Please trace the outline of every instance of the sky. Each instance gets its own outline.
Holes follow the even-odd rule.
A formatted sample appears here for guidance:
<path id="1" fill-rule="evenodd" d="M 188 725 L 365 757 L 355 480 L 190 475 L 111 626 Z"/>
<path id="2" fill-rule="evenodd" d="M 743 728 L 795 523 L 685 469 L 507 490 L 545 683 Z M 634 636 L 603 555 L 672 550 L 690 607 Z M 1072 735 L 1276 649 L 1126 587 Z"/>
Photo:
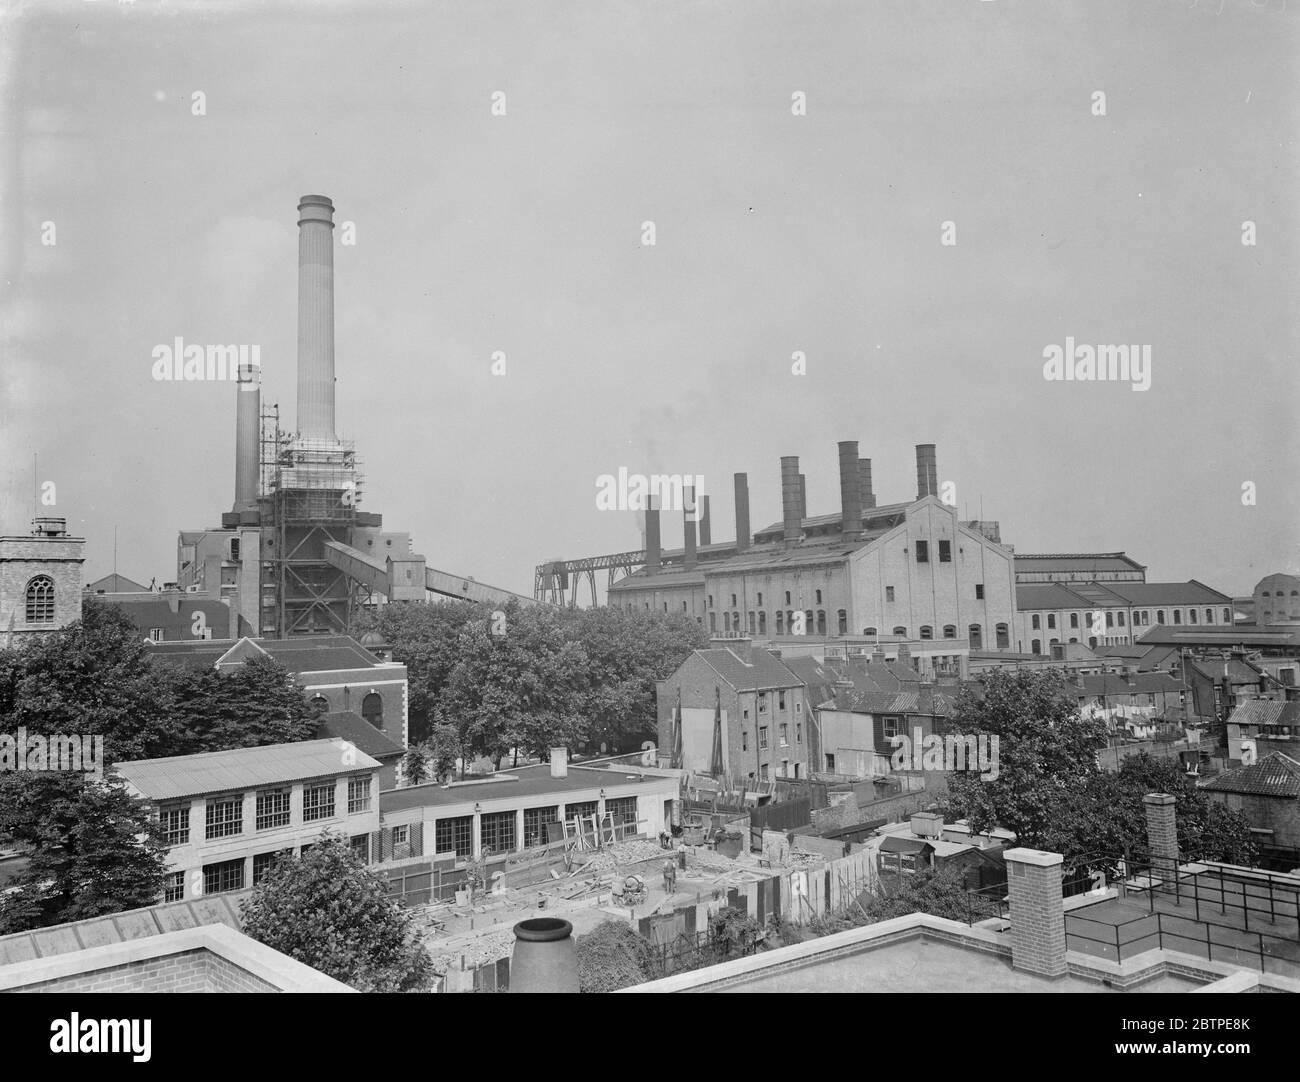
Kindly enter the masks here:
<path id="1" fill-rule="evenodd" d="M 535 564 L 640 547 L 636 513 L 597 509 L 597 478 L 619 471 L 704 475 L 718 541 L 733 538 L 732 473 L 748 472 L 754 529 L 780 519 L 780 456 L 800 455 L 811 515 L 839 510 L 836 441 L 858 439 L 882 504 L 915 495 L 914 445 L 931 442 L 963 517 L 999 520 L 1003 541 L 1024 552 L 1128 551 L 1155 581 L 1194 579 L 1241 594 L 1267 573 L 1300 570 L 1297 163 L 1299 2 L 1279 0 L 958 0 L 674 2 L 256 3 L 57 1 L 6 6 L 0 48 L 0 532 L 27 533 L 37 490 L 86 542 L 86 581 L 117 569 L 138 581 L 174 579 L 177 531 L 216 526 L 233 501 L 235 389 L 230 383 L 154 381 L 153 347 L 170 342 L 259 344 L 264 397 L 292 428 L 296 363 L 297 201 L 306 192 L 329 195 L 356 244 L 335 246 L 338 435 L 355 440 L 366 476 L 361 507 L 411 536 L 430 566 L 531 595 Z M 1150 384 L 1045 380 L 1044 350 L 1074 342 L 1150 346 Z M 681 516 L 665 515 L 664 544 L 681 544 Z"/>

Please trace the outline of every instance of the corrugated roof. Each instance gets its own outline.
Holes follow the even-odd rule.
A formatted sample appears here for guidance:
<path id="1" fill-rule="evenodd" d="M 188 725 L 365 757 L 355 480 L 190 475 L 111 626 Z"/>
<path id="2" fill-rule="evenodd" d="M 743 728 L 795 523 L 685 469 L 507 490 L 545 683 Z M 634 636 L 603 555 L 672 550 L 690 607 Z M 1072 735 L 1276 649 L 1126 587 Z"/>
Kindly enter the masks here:
<path id="1" fill-rule="evenodd" d="M 404 748 L 357 713 L 350 711 L 330 711 L 321 715 L 315 735 L 319 739 L 342 739 L 350 742 L 363 752 L 377 759 L 404 754 Z"/>
<path id="2" fill-rule="evenodd" d="M 380 810 L 385 814 L 416 807 L 442 806 L 501 799 L 536 798 L 538 806 L 547 804 L 547 798 L 556 798 L 578 791 L 598 791 L 602 788 L 640 784 L 667 783 L 675 789 L 678 784 L 677 779 L 569 765 L 566 777 L 552 778 L 549 763 L 512 769 L 476 783 L 443 787 L 433 783 L 385 791 L 380 794 Z"/>
<path id="3" fill-rule="evenodd" d="M 1300 763 L 1279 752 L 1272 752 L 1253 764 L 1225 772 L 1204 783 L 1199 787 L 1206 790 L 1288 798 L 1300 797 Z"/>
<path id="4" fill-rule="evenodd" d="M 165 800 L 231 791 L 349 773 L 379 767 L 379 763 L 366 753 L 337 739 L 318 739 L 298 742 L 154 759 L 118 762 L 116 772 L 152 800 Z"/>

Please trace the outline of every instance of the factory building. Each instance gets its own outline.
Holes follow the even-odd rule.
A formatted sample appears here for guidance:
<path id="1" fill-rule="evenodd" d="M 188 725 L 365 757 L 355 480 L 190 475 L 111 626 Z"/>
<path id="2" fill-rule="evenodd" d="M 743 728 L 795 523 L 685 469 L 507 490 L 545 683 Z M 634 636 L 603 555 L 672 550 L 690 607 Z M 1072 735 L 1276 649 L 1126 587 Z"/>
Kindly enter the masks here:
<path id="1" fill-rule="evenodd" d="M 0 536 L 0 647 L 12 647 L 31 636 L 47 633 L 79 620 L 82 608 L 82 569 L 85 539 L 68 536 L 65 518 L 39 517 L 34 520 L 32 534 Z"/>
<path id="2" fill-rule="evenodd" d="M 664 554 L 660 546 L 659 510 L 648 510 L 645 567 L 610 586 L 609 603 L 614 607 L 686 613 L 714 633 L 740 633 L 764 639 L 804 635 L 852 635 L 957 641 L 972 648 L 1011 649 L 1016 610 L 1012 551 L 1001 545 L 997 523 L 960 521 L 955 508 L 939 500 L 935 447 L 917 446 L 917 496 L 906 502 L 878 505 L 872 487 L 870 460 L 859 459 L 855 440 L 839 444 L 841 510 L 836 514 L 808 517 L 797 456 L 781 459 L 783 519 L 750 536 L 747 475 L 736 474 L 737 539 L 733 545 L 712 545 L 701 554 L 688 503 L 683 550 Z"/>

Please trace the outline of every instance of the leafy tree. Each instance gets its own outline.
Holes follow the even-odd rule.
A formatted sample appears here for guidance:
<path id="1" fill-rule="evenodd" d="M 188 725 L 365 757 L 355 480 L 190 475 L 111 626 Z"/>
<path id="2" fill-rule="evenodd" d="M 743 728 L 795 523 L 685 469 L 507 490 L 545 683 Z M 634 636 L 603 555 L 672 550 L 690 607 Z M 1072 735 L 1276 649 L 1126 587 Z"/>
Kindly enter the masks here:
<path id="1" fill-rule="evenodd" d="M 653 947 L 629 924 L 619 920 L 607 920 L 576 939 L 576 949 L 580 992 L 587 993 L 611 992 L 656 978 Z"/>
<path id="2" fill-rule="evenodd" d="M 259 941 L 361 991 L 398 992 L 428 990 L 433 980 L 433 963 L 416 933 L 409 912 L 387 894 L 384 882 L 361 862 L 343 838 L 327 833 L 303 856 L 278 860 L 241 906 L 244 933 Z"/>
<path id="3" fill-rule="evenodd" d="M 967 890 L 962 872 L 955 868 L 921 869 L 912 874 L 882 875 L 879 891 L 872 893 L 864 893 L 858 901 L 866 923 L 875 923 L 913 913 L 925 913 L 954 920 L 966 920 L 968 913 Z"/>
<path id="4" fill-rule="evenodd" d="M 317 728 L 317 713 L 307 701 L 302 685 L 296 684 L 281 664 L 268 656 L 251 658 L 233 669 L 222 672 L 213 669 L 172 671 L 174 710 L 173 748 L 168 754 L 187 754 L 195 752 L 295 742 L 312 738 Z"/>
<path id="5" fill-rule="evenodd" d="M 993 670 L 985 674 L 979 685 L 964 685 L 947 727 L 960 735 L 985 734 L 998 737 L 998 778 L 989 780 L 970 770 L 952 775 L 948 780 L 950 810 L 957 816 L 967 818 L 978 833 L 999 825 L 1015 832 L 1021 845 L 1043 849 L 1048 831 L 1072 800 L 1078 799 L 1086 782 L 1100 773 L 1096 754 L 1106 743 L 1105 721 L 1081 718 L 1075 700 L 1060 671 Z"/>
<path id="6" fill-rule="evenodd" d="M 63 923 L 154 904 L 162 891 L 165 866 L 163 852 L 147 814 L 147 804 L 117 786 L 105 784 L 87 775 L 68 772 L 0 773 L 0 834 L 29 852 L 29 864 L 11 885 L 13 889 L 0 897 L 0 934 Z"/>

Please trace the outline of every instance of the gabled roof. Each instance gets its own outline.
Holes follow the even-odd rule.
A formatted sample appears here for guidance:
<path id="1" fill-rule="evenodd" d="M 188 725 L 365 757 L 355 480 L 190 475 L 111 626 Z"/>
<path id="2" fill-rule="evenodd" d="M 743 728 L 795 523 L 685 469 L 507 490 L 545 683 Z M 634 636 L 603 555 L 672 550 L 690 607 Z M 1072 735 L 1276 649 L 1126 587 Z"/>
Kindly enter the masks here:
<path id="1" fill-rule="evenodd" d="M 804 681 L 782 662 L 767 651 L 760 648 L 752 648 L 751 653 L 752 664 L 748 665 L 734 652 L 726 647 L 696 650 L 694 654 L 707 664 L 736 691 L 748 691 L 764 689 L 802 687 Z"/>
<path id="2" fill-rule="evenodd" d="M 1086 600 L 1071 588 L 1059 583 L 1039 583 L 1021 584 L 1017 583 L 1015 589 L 1017 611 L 1043 610 L 1082 609 L 1088 607 Z"/>
<path id="3" fill-rule="evenodd" d="M 1130 604 L 1147 605 L 1208 605 L 1216 607 L 1233 605 L 1231 596 L 1215 590 L 1196 580 L 1185 582 L 1167 582 L 1145 583 L 1125 582 L 1105 583 L 1106 588 Z"/>
<path id="4" fill-rule="evenodd" d="M 1279 752 L 1272 752 L 1253 764 L 1224 772 L 1201 785 L 1201 789 L 1216 791 L 1287 798 L 1300 798 L 1300 763 Z"/>
<path id="5" fill-rule="evenodd" d="M 1208 679 L 1222 679 L 1226 677 L 1229 684 L 1258 684 L 1267 674 L 1238 658 L 1217 658 L 1187 659 L 1187 666 Z"/>
<path id="6" fill-rule="evenodd" d="M 349 742 L 366 754 L 378 760 L 404 754 L 404 748 L 357 713 L 350 711 L 332 711 L 321 714 L 315 735 L 318 739 L 341 739 Z"/>
<path id="7" fill-rule="evenodd" d="M 1133 694 L 1175 694 L 1184 690 L 1184 685 L 1167 672 L 1138 672 L 1126 677 L 1117 673 L 1079 675 L 1076 690 L 1079 694 L 1097 697 Z"/>
<path id="8" fill-rule="evenodd" d="M 379 763 L 367 754 L 336 739 L 314 740 L 154 759 L 119 762 L 115 771 L 148 798 L 157 801 L 246 789 L 351 773 L 380 767 Z"/>
<path id="9" fill-rule="evenodd" d="M 345 635 L 314 635 L 288 639 L 246 638 L 235 640 L 201 640 L 153 643 L 146 644 L 152 655 L 162 660 L 191 668 L 207 668 L 240 664 L 250 656 L 270 655 L 292 673 L 335 671 L 353 669 L 380 668 L 384 663 L 350 637 Z"/>
<path id="10" fill-rule="evenodd" d="M 141 593 L 149 591 L 149 587 L 114 572 L 100 578 L 86 585 L 84 589 L 93 594 L 101 591 L 105 593 Z"/>

